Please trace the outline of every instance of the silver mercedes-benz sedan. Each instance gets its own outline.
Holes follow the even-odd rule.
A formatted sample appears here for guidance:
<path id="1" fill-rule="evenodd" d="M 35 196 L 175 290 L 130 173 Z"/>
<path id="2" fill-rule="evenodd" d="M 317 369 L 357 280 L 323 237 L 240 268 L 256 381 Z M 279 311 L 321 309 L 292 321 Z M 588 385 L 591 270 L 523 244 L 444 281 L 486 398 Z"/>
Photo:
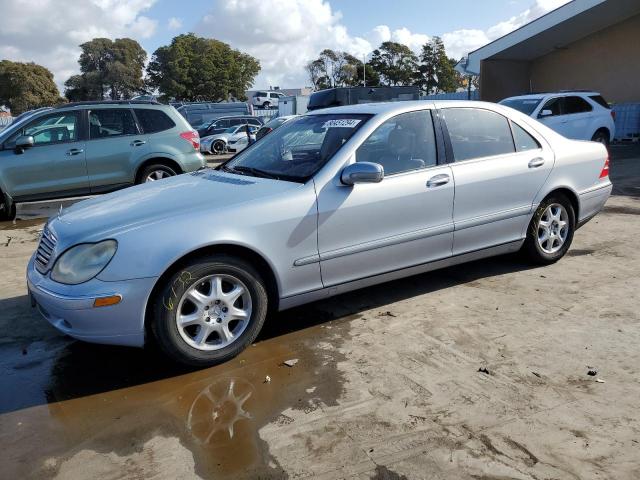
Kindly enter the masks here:
<path id="1" fill-rule="evenodd" d="M 549 264 L 560 259 L 569 249 L 575 230 L 600 211 L 611 192 L 607 149 L 599 143 L 566 139 L 531 118 L 509 108 L 490 103 L 421 101 L 362 105 L 324 109 L 290 121 L 221 166 L 143 185 L 75 204 L 47 222 L 40 244 L 28 265 L 27 278 L 32 300 L 44 317 L 59 330 L 78 339 L 100 343 L 143 346 L 152 336 L 166 353 L 180 362 L 201 367 L 233 358 L 256 338 L 269 311 L 281 310 L 362 287 L 484 257 L 522 250 L 534 263 Z"/>

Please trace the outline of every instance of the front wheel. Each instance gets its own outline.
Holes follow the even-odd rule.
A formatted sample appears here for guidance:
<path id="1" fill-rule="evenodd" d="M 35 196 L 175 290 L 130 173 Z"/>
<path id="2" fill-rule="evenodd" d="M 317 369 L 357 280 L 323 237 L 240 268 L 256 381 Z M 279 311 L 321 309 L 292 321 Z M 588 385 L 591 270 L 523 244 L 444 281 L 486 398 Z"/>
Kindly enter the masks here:
<path id="1" fill-rule="evenodd" d="M 0 221 L 4 221 L 13 220 L 16 215 L 16 208 L 15 203 L 9 202 L 0 190 Z"/>
<path id="2" fill-rule="evenodd" d="M 224 154 L 226 147 L 226 146 L 225 142 L 221 140 L 217 140 L 212 144 L 211 149 L 211 153 L 216 154 Z"/>
<path id="3" fill-rule="evenodd" d="M 254 341 L 263 326 L 267 314 L 268 299 L 264 283 L 258 272 L 243 259 L 219 254 L 192 261 L 175 273 L 163 287 L 155 301 L 152 322 L 152 330 L 162 350 L 174 360 L 187 365 L 201 367 L 214 365 L 233 358 Z"/>
<path id="4" fill-rule="evenodd" d="M 575 229 L 575 214 L 572 204 L 564 195 L 556 194 L 547 198 L 538 206 L 529 226 L 523 250 L 533 262 L 540 264 L 551 264 L 563 257 L 571 245 Z"/>

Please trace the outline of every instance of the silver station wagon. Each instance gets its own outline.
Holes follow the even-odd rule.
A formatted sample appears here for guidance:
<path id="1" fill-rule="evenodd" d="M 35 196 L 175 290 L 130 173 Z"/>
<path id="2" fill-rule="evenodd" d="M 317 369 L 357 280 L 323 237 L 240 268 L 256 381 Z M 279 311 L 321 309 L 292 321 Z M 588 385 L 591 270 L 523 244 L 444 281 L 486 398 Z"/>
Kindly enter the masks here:
<path id="1" fill-rule="evenodd" d="M 142 347 L 152 336 L 166 353 L 180 362 L 201 367 L 233 358 L 256 338 L 269 311 L 281 310 L 362 287 L 484 257 L 522 250 L 534 263 L 550 264 L 566 254 L 576 229 L 600 211 L 611 192 L 606 148 L 596 142 L 568 140 L 524 114 L 500 105 L 477 102 L 431 102 L 423 101 L 360 105 L 320 110 L 290 121 L 215 170 L 207 169 L 139 186 L 76 204 L 48 221 L 40 244 L 28 266 L 27 279 L 33 302 L 47 320 L 59 330 L 84 341 Z"/>

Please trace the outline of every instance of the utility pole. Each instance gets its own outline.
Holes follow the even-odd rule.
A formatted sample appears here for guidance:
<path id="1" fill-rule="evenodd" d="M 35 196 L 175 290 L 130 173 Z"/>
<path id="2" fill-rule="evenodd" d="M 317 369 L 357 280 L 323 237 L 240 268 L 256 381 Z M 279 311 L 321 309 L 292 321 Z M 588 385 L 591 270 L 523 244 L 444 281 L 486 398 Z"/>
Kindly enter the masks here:
<path id="1" fill-rule="evenodd" d="M 366 87 L 366 54 L 363 54 L 363 86 Z"/>

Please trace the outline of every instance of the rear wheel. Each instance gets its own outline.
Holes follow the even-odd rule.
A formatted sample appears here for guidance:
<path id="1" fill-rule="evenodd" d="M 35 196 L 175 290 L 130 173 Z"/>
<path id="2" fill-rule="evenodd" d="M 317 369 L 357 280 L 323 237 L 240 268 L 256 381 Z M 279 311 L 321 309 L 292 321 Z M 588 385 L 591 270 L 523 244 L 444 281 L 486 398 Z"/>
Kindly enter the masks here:
<path id="1" fill-rule="evenodd" d="M 597 131 L 596 131 L 592 138 L 592 141 L 598 142 L 603 144 L 608 147 L 609 141 L 609 136 L 607 132 L 603 130 L 599 130 Z"/>
<path id="2" fill-rule="evenodd" d="M 575 229 L 575 214 L 572 204 L 564 195 L 555 194 L 546 198 L 538 207 L 530 223 L 523 249 L 532 261 L 539 264 L 551 264 L 562 258 L 570 247 Z"/>
<path id="3" fill-rule="evenodd" d="M 263 104 L 263 108 L 268 109 L 271 107 L 271 103 L 269 101 L 265 101 Z"/>
<path id="4" fill-rule="evenodd" d="M 140 175 L 138 183 L 145 183 L 164 179 L 176 175 L 176 172 L 171 168 L 165 165 L 161 164 L 154 164 L 146 167 Z"/>
<path id="5" fill-rule="evenodd" d="M 252 266 L 242 259 L 221 254 L 193 260 L 175 273 L 164 286 L 154 303 L 152 330 L 162 350 L 176 361 L 193 366 L 210 366 L 233 358 L 255 340 L 266 318 L 268 300 L 265 285 L 259 274 Z"/>

